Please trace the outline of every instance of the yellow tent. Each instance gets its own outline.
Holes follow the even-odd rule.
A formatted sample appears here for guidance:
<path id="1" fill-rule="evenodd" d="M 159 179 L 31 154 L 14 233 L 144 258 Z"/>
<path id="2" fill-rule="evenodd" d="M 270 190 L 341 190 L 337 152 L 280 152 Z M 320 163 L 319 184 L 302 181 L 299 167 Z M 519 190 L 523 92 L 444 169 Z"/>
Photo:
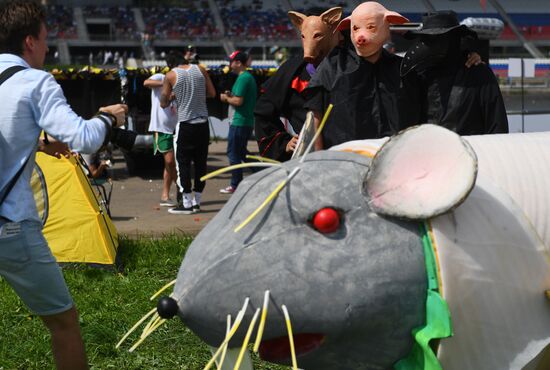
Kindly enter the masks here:
<path id="1" fill-rule="evenodd" d="M 114 265 L 118 246 L 118 238 L 116 230 L 99 197 L 93 189 L 77 157 L 72 156 L 68 159 L 64 157 L 58 159 L 40 152 L 36 155 L 36 164 L 31 183 L 33 188 L 38 209 L 44 224 L 43 232 L 55 257 L 59 263 L 75 262 L 105 265 Z"/>

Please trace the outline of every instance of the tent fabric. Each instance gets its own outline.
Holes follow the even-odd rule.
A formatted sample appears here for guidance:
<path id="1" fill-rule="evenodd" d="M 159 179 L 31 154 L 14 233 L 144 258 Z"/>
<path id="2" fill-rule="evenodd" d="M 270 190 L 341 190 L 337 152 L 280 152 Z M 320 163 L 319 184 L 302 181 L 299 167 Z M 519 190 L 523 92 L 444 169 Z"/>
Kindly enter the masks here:
<path id="1" fill-rule="evenodd" d="M 550 132 L 538 133 L 487 135 L 483 136 L 467 136 L 463 137 L 472 146 L 478 158 L 479 172 L 488 177 L 495 184 L 508 194 L 523 212 L 542 240 L 546 255 L 550 255 L 550 217 L 548 217 L 548 206 L 550 202 L 550 194 L 548 190 L 550 185 L 550 149 Z"/>
<path id="2" fill-rule="evenodd" d="M 469 369 L 520 369 L 540 353 L 543 348 L 550 344 L 550 307 L 543 293 L 550 285 L 550 261 L 539 236 L 524 212 L 512 198 L 486 176 L 480 175 L 473 191 L 463 204 L 450 213 L 432 219 L 431 224 L 439 259 L 444 298 L 448 303 L 454 325 L 454 336 L 441 341 L 438 356 L 445 370 L 463 370 L 466 362 Z"/>
<path id="3" fill-rule="evenodd" d="M 550 308 L 543 292 L 550 287 L 550 219 L 548 215 L 550 172 L 547 164 L 550 159 L 550 133 L 464 136 L 477 153 L 479 170 L 476 188 L 464 203 L 451 214 L 441 216 L 432 220 L 433 231 L 439 254 L 443 286 L 443 295 L 449 304 L 453 321 L 462 323 L 455 326 L 455 337 L 441 342 L 439 357 L 445 369 L 462 369 L 461 355 L 467 357 L 472 368 L 521 369 L 550 343 Z M 483 322 L 483 332 L 478 324 Z"/>
<path id="4" fill-rule="evenodd" d="M 99 196 L 94 191 L 76 156 L 56 158 L 42 153 L 37 153 L 36 160 L 36 168 L 32 183 L 40 215 L 45 222 L 43 232 L 55 257 L 59 263 L 81 263 L 107 265 L 114 265 L 118 246 L 118 238 L 116 230 L 103 205 L 101 205 Z"/>

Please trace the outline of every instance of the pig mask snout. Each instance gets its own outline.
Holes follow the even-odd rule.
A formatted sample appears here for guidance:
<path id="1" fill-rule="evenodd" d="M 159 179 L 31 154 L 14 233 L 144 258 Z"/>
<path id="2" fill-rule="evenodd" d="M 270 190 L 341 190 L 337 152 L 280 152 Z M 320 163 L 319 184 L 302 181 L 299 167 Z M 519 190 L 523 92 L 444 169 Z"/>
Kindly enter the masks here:
<path id="1" fill-rule="evenodd" d="M 358 35 L 357 37 L 356 35 L 356 40 L 355 40 L 358 45 L 363 45 L 367 43 L 367 39 L 362 35 Z"/>

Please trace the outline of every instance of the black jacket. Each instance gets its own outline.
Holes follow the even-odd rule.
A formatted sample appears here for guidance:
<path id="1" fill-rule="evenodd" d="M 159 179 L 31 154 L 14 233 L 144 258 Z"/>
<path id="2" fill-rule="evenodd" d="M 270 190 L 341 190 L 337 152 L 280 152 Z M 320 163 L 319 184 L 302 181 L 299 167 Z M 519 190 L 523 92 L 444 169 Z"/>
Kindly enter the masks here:
<path id="1" fill-rule="evenodd" d="M 335 48 L 331 53 L 321 64 L 306 90 L 308 97 L 305 107 L 323 114 L 331 102 L 334 106 L 322 134 L 325 148 L 352 140 L 378 138 L 394 134 L 398 131 L 401 125 L 399 120 L 400 90 L 400 77 L 399 72 L 401 60 L 399 56 L 390 54 L 384 50 L 379 60 L 373 64 L 358 56 L 352 46 Z"/>
<path id="2" fill-rule="evenodd" d="M 508 133 L 508 124 L 506 112 L 502 96 L 496 79 L 492 71 L 487 65 L 483 64 L 469 68 L 465 67 L 465 60 L 461 58 L 454 63 L 447 63 L 440 67 L 422 72 L 412 71 L 403 77 L 403 85 L 406 96 L 410 104 L 404 106 L 401 112 L 406 127 L 417 124 L 428 123 L 438 124 L 456 132 L 461 135 L 473 135 L 499 133 Z"/>
<path id="3" fill-rule="evenodd" d="M 310 80 L 310 76 L 306 69 L 307 63 L 300 57 L 294 57 L 285 62 L 270 79 L 265 82 L 261 89 L 263 93 L 257 101 L 254 112 L 255 118 L 255 132 L 261 156 L 281 161 L 290 160 L 292 153 L 286 153 L 286 146 L 293 137 L 286 130 L 279 117 L 283 117 L 288 120 L 294 132 L 299 133 L 303 125 L 307 111 L 304 107 L 305 100 L 303 90 Z"/>

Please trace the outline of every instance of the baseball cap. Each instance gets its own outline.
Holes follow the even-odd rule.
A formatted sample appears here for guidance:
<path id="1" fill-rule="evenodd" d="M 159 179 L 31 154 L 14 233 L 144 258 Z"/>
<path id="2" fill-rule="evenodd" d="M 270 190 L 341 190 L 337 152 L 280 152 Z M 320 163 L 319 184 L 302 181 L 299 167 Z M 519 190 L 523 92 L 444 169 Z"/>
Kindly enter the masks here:
<path id="1" fill-rule="evenodd" d="M 238 61 L 239 61 L 244 64 L 245 63 L 246 63 L 248 59 L 248 55 L 245 52 L 237 50 L 238 51 L 234 51 L 229 57 L 229 62 Z"/>

